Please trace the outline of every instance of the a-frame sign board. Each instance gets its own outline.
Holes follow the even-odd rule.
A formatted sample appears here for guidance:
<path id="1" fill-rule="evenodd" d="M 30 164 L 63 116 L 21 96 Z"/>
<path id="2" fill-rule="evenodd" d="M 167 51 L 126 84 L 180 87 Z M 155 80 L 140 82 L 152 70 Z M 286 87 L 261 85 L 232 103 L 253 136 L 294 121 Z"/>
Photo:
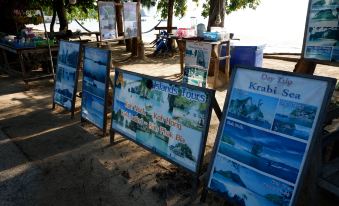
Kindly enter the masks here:
<path id="1" fill-rule="evenodd" d="M 76 98 L 77 86 L 79 73 L 80 55 L 81 51 L 80 50 L 80 43 L 76 42 L 60 41 L 59 46 L 58 58 L 57 63 L 55 83 L 54 89 L 53 100 L 53 110 L 56 104 L 62 107 L 71 112 L 72 119 L 74 116 L 75 104 Z"/>
<path id="2" fill-rule="evenodd" d="M 121 69 L 115 68 L 115 73 L 113 103 L 112 114 L 111 137 L 111 143 L 114 143 L 114 136 L 116 133 L 120 134 L 125 138 L 132 141 L 147 150 L 182 168 L 194 176 L 193 189 L 194 193 L 196 192 L 204 154 L 208 131 L 211 115 L 213 99 L 215 94 L 214 90 L 188 85 L 184 85 L 180 83 L 127 71 Z"/>
<path id="3" fill-rule="evenodd" d="M 83 81 L 82 92 L 81 117 L 81 121 L 87 121 L 91 123 L 103 131 L 104 137 L 106 133 L 107 117 L 107 100 L 109 84 L 110 79 L 109 75 L 111 64 L 111 51 L 98 48 L 90 47 L 84 47 Z"/>
<path id="4" fill-rule="evenodd" d="M 319 77 L 259 68 L 237 67 L 233 72 L 223 111 L 223 116 L 218 130 L 208 174 L 207 190 L 203 193 L 202 200 L 206 197 L 207 191 L 213 191 L 235 205 L 295 205 L 296 200 L 307 169 L 309 165 L 309 159 L 316 154 L 313 153 L 316 139 L 321 131 L 326 109 L 333 91 L 336 80 L 331 78 Z"/>
<path id="5" fill-rule="evenodd" d="M 322 64 L 337 66 L 339 66 L 339 12 L 338 14 L 339 6 L 339 1 L 309 0 L 308 10 L 307 15 L 304 37 L 302 53 L 302 59 L 312 62 Z"/>

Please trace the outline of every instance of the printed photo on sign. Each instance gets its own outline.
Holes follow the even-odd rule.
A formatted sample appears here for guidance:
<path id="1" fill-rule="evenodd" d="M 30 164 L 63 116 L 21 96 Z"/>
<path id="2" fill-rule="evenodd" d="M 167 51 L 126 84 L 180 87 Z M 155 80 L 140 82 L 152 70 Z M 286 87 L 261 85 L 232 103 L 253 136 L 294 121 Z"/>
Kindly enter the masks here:
<path id="1" fill-rule="evenodd" d="M 58 64 L 62 64 L 73 68 L 77 68 L 78 63 L 79 49 L 79 44 L 72 43 L 63 41 L 60 41 L 60 47 L 58 57 Z"/>
<path id="2" fill-rule="evenodd" d="M 76 69 L 74 68 L 70 68 L 66 66 L 61 66 L 61 64 L 59 64 L 57 68 L 57 72 L 56 79 L 55 88 L 54 101 L 61 105 L 62 105 L 69 110 L 71 109 L 72 105 L 73 94 L 75 85 L 76 73 Z"/>
<path id="3" fill-rule="evenodd" d="M 198 68 L 193 66 L 185 66 L 184 70 L 183 83 L 202 87 L 206 87 L 207 78 L 208 70 L 202 68 Z"/>
<path id="4" fill-rule="evenodd" d="M 213 166 L 209 187 L 213 190 L 219 192 L 222 196 L 226 198 L 229 203 L 233 205 L 264 206 L 289 206 L 293 192 L 294 187 L 280 181 L 252 170 L 226 158 L 217 155 L 214 167 Z"/>
<path id="5" fill-rule="evenodd" d="M 339 1 L 337 0 L 313 0 L 311 4 L 311 8 L 314 9 L 330 9 L 338 7 Z"/>
<path id="6" fill-rule="evenodd" d="M 305 58 L 313 59 L 324 60 L 331 60 L 332 47 L 326 46 L 322 47 L 318 46 L 306 46 L 305 54 Z"/>
<path id="7" fill-rule="evenodd" d="M 95 96 L 92 95 L 86 92 L 83 92 L 82 95 L 82 117 L 83 117 L 91 122 L 100 128 L 103 128 L 104 120 L 104 100 Z"/>
<path id="8" fill-rule="evenodd" d="M 104 40 L 114 39 L 117 37 L 116 28 L 116 15 L 114 2 L 103 2 L 99 1 L 98 3 L 99 13 L 100 29 L 101 35 L 101 39 Z"/>
<path id="9" fill-rule="evenodd" d="M 230 157 L 259 170 L 272 175 L 286 180 L 292 183 L 296 181 L 305 150 L 306 144 L 286 138 L 274 134 L 250 127 L 240 123 L 229 120 L 227 120 L 221 137 L 221 141 L 218 152 Z"/>
<path id="10" fill-rule="evenodd" d="M 308 43 L 307 44 L 311 46 L 335 46 L 339 45 L 339 31 L 338 29 L 339 27 L 309 27 L 308 30 L 309 30 L 307 39 Z M 338 24 L 338 22 L 335 23 Z"/>
<path id="11" fill-rule="evenodd" d="M 60 46 L 58 54 L 58 62 L 56 70 L 56 78 L 54 92 L 54 102 L 62 106 L 68 110 L 72 109 L 72 103 L 74 96 L 74 92 L 76 85 L 78 61 L 79 54 L 80 48 L 80 44 L 63 41 L 60 41 Z"/>
<path id="12" fill-rule="evenodd" d="M 338 27 L 338 11 L 335 9 L 326 9 L 324 10 L 314 10 L 310 12 L 310 19 L 309 26 L 314 27 Z"/>
<path id="13" fill-rule="evenodd" d="M 212 45 L 208 43 L 205 43 L 188 41 L 186 42 L 185 57 L 185 65 L 188 66 L 198 66 L 205 69 L 206 70 L 208 70 L 209 65 L 210 61 Z"/>
<path id="14" fill-rule="evenodd" d="M 273 125 L 272 130 L 285 134 L 299 138 L 304 140 L 308 140 L 314 121 L 317 111 L 317 107 L 309 105 L 298 103 L 282 100 L 280 100 L 276 113 Z"/>
<path id="15" fill-rule="evenodd" d="M 339 62 L 339 46 L 335 47 L 334 47 L 332 51 L 332 56 L 331 61 L 338 62 Z"/>
<path id="16" fill-rule="evenodd" d="M 274 112 L 276 108 L 278 103 L 278 99 L 271 97 L 258 94 L 234 88 L 232 91 L 228 111 L 228 116 L 263 128 L 270 129 L 272 125 L 274 117 Z"/>
<path id="17" fill-rule="evenodd" d="M 161 155 L 171 159 L 179 163 L 190 170 L 195 171 L 199 154 L 200 147 L 206 125 L 208 116 L 208 96 L 206 93 L 167 83 L 123 72 L 116 72 L 114 98 L 114 106 L 112 114 L 112 128 L 117 131 L 138 142 Z"/>
<path id="18" fill-rule="evenodd" d="M 84 61 L 84 68 L 83 89 L 92 94 L 97 96 L 104 99 L 105 93 L 106 76 L 107 70 L 107 51 L 103 50 L 94 49 L 90 48 L 86 48 L 85 56 Z"/>
<path id="19" fill-rule="evenodd" d="M 136 12 L 137 10 L 137 4 L 135 3 L 128 2 L 123 4 L 123 8 L 124 10 L 123 14 L 124 20 L 124 32 L 125 38 L 130 38 L 137 37 L 138 28 Z"/>

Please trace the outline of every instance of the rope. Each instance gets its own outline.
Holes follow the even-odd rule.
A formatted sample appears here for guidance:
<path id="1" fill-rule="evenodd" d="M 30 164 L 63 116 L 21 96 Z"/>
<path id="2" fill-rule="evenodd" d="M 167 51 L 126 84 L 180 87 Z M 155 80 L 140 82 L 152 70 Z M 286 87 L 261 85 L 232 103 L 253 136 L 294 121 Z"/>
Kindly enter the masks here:
<path id="1" fill-rule="evenodd" d="M 79 24 L 79 26 L 88 32 L 92 32 L 86 28 L 76 19 L 74 19 L 75 22 Z"/>
<path id="2" fill-rule="evenodd" d="M 142 32 L 143 34 L 148 33 L 152 31 L 159 25 L 160 25 L 160 23 L 164 20 L 159 20 L 159 22 L 151 29 L 145 32 Z M 86 28 L 76 19 L 74 19 L 75 22 L 79 24 L 79 26 L 88 32 L 92 32 Z"/>
<path id="3" fill-rule="evenodd" d="M 148 33 L 152 31 L 159 25 L 160 25 L 160 23 L 164 20 L 160 20 L 157 25 L 156 25 L 151 29 L 145 32 L 142 32 L 143 34 Z"/>

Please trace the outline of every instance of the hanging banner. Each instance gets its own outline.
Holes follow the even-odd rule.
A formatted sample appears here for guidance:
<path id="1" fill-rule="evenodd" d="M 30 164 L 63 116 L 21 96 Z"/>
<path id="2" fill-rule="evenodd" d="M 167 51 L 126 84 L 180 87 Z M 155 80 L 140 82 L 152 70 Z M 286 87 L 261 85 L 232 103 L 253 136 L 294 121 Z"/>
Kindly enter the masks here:
<path id="1" fill-rule="evenodd" d="M 304 42 L 303 54 L 305 59 L 311 59 L 318 60 L 326 62 L 339 62 L 339 1 L 310 0 L 309 5 Z"/>
<path id="2" fill-rule="evenodd" d="M 206 87 L 207 85 L 207 78 L 210 61 L 211 55 L 212 45 L 209 43 L 203 42 L 199 42 L 187 41 L 186 43 L 185 60 L 185 64 L 183 82 L 184 83 L 188 84 L 202 87 Z"/>
<path id="3" fill-rule="evenodd" d="M 80 43 L 64 41 L 60 41 L 58 55 L 56 74 L 55 86 L 54 91 L 53 104 L 57 104 L 63 107 L 69 111 L 74 111 L 76 95 L 78 78 L 79 52 L 80 54 Z"/>
<path id="4" fill-rule="evenodd" d="M 124 33 L 125 39 L 137 37 L 138 35 L 138 27 L 137 8 L 137 3 L 135 2 L 127 2 L 123 4 L 123 8 L 124 26 Z"/>
<path id="5" fill-rule="evenodd" d="M 270 205 L 292 205 L 298 188 L 301 176 L 305 170 L 305 163 L 311 153 L 309 149 L 315 138 L 321 130 L 322 120 L 325 113 L 325 109 L 330 99 L 336 80 L 329 78 L 296 75 L 292 73 L 255 68 L 245 68 L 241 67 L 236 69 L 231 83 L 232 87 L 228 92 L 222 120 L 220 124 L 209 171 L 208 189 L 218 193 L 235 205 L 265 206 Z"/>
<path id="6" fill-rule="evenodd" d="M 112 40 L 117 38 L 116 21 L 116 15 L 115 6 L 114 2 L 108 2 L 98 1 L 99 21 L 101 37 L 101 40 Z"/>
<path id="7" fill-rule="evenodd" d="M 109 74 L 111 58 L 111 52 L 107 50 L 96 48 L 85 47 L 84 52 L 83 84 L 82 91 L 81 117 L 97 126 L 99 128 L 105 131 L 106 127 L 106 103 L 108 87 Z"/>
<path id="8" fill-rule="evenodd" d="M 211 113 L 211 99 L 214 95 L 214 91 L 202 88 L 187 86 L 182 86 L 178 83 L 139 74 L 116 69 L 115 77 L 112 119 L 112 129 L 138 144 L 159 155 L 171 162 L 186 168 L 188 171 L 196 173 L 200 167 L 204 151 Z"/>

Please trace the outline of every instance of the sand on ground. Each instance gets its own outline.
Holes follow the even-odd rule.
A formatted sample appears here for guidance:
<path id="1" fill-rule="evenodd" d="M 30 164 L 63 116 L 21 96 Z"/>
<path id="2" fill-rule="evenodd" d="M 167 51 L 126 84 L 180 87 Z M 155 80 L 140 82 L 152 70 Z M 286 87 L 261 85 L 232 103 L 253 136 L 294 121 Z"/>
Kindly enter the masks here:
<path id="1" fill-rule="evenodd" d="M 75 119 L 71 119 L 69 113 L 60 108 L 52 109 L 53 82 L 49 80 L 30 83 L 30 89 L 27 90 L 21 79 L 8 76 L 0 70 L 0 204 L 5 206 L 32 205 L 112 205 L 116 206 L 145 205 L 224 205 L 223 200 L 209 195 L 206 204 L 199 203 L 199 197 L 194 201 L 186 202 L 192 195 L 192 187 L 193 177 L 179 168 L 118 135 L 114 145 L 109 145 L 109 136 L 101 137 L 101 132 L 93 126 L 87 123 L 80 123 L 80 98 L 77 99 Z M 144 60 L 129 58 L 129 54 L 125 52 L 123 47 L 115 46 L 113 52 L 114 65 L 124 69 L 144 74 L 179 81 L 174 74 L 180 73 L 179 58 L 177 54 L 152 57 L 152 48 L 146 47 L 146 56 Z M 213 111 L 208 136 L 203 169 L 206 171 L 219 124 L 219 120 Z M 295 63 L 264 58 L 263 67 L 287 71 L 293 71 Z M 334 67 L 318 65 L 315 74 L 339 79 L 339 69 Z M 227 90 L 216 91 L 216 98 L 222 109 Z M 327 200 L 333 198 L 326 195 Z"/>

